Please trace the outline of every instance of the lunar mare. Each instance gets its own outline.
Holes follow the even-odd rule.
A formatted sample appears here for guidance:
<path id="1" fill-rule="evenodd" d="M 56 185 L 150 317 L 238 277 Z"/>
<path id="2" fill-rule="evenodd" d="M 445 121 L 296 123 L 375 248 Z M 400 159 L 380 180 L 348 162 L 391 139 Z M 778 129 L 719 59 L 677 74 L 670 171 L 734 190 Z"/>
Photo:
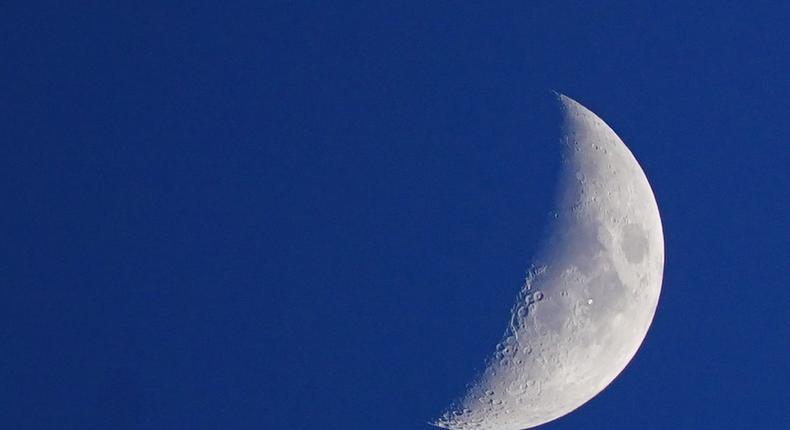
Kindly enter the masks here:
<path id="1" fill-rule="evenodd" d="M 465 395 L 451 406 L 434 424 L 447 429 L 516 430 L 534 427 L 568 414 L 598 394 L 618 376 L 635 354 L 644 339 L 654 316 L 661 288 L 664 260 L 663 232 L 656 201 L 646 177 L 633 155 L 611 128 L 592 112 L 568 97 L 560 95 L 565 122 L 561 140 L 563 157 L 556 210 L 552 214 L 547 239 L 537 256 L 513 307 L 507 329 L 484 371 L 469 387 Z"/>

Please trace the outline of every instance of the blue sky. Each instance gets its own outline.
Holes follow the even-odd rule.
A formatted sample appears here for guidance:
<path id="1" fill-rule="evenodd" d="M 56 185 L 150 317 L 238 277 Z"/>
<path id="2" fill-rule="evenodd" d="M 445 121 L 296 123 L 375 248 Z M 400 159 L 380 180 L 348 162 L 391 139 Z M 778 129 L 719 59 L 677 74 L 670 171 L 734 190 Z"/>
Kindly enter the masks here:
<path id="1" fill-rule="evenodd" d="M 542 429 L 787 428 L 787 367 L 790 243 L 787 226 L 790 153 L 788 124 L 790 7 L 770 3 L 698 2 L 497 2 L 485 5 L 451 2 L 230 2 L 44 3 L 15 1 L 0 5 L 0 110 L 0 232 L 0 427 L 18 429 L 422 429 L 460 392 L 499 339 L 549 211 L 558 161 L 558 113 L 551 90 L 567 93 L 605 119 L 636 154 L 654 188 L 665 228 L 666 262 L 663 291 L 653 326 L 634 361 L 607 390 L 577 411 Z"/>

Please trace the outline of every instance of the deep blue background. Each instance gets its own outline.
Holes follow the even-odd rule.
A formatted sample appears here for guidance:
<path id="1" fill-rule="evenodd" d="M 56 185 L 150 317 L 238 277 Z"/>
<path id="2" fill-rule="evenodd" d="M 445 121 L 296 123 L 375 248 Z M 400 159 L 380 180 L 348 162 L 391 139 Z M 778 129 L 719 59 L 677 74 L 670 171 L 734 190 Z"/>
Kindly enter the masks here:
<path id="1" fill-rule="evenodd" d="M 654 324 L 636 359 L 606 391 L 578 410 L 545 429 L 787 428 L 790 283 L 789 187 L 790 8 L 731 2 L 510 2 L 476 6 L 454 2 L 215 2 L 63 2 L 44 4 L 12 0 L 0 9 L 0 429 L 422 429 L 463 387 L 498 341 L 549 209 L 557 163 L 557 114 L 550 90 L 562 91 L 598 113 L 627 141 L 651 180 L 663 218 L 667 250 L 664 289 Z"/>

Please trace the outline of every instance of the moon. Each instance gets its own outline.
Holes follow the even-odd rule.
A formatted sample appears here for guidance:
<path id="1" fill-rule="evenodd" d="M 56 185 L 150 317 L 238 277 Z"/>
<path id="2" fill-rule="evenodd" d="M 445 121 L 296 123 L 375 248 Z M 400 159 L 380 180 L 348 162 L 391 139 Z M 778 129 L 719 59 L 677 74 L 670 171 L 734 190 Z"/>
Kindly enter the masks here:
<path id="1" fill-rule="evenodd" d="M 654 195 L 645 175 L 632 153 L 610 127 L 591 111 L 564 95 L 558 95 L 564 114 L 561 169 L 556 208 L 551 214 L 545 242 L 533 262 L 515 303 L 504 335 L 483 371 L 470 385 L 465 395 L 451 405 L 433 425 L 447 429 L 516 430 L 531 428 L 564 416 L 596 396 L 622 372 L 642 343 L 654 317 L 661 289 L 664 261 L 664 245 L 661 221 Z"/>

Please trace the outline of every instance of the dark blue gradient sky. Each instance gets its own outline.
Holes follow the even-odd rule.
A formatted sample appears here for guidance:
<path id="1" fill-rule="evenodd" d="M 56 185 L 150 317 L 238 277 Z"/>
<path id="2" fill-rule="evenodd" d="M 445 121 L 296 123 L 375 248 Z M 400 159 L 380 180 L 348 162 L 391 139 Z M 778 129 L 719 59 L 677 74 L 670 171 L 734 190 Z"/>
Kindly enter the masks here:
<path id="1" fill-rule="evenodd" d="M 544 429 L 788 429 L 790 237 L 787 212 L 790 205 L 790 50 L 790 7 L 774 2 L 601 2 L 513 1 L 474 6 L 463 2 L 65 2 L 9 1 L 0 5 L 0 233 L 0 429 L 422 429 L 462 389 L 498 341 L 549 212 L 558 162 L 558 114 L 551 90 L 563 92 L 585 104 L 611 125 L 637 155 L 654 188 L 665 227 L 666 261 L 664 289 L 653 327 L 634 361 L 608 389 L 582 408 Z"/>

